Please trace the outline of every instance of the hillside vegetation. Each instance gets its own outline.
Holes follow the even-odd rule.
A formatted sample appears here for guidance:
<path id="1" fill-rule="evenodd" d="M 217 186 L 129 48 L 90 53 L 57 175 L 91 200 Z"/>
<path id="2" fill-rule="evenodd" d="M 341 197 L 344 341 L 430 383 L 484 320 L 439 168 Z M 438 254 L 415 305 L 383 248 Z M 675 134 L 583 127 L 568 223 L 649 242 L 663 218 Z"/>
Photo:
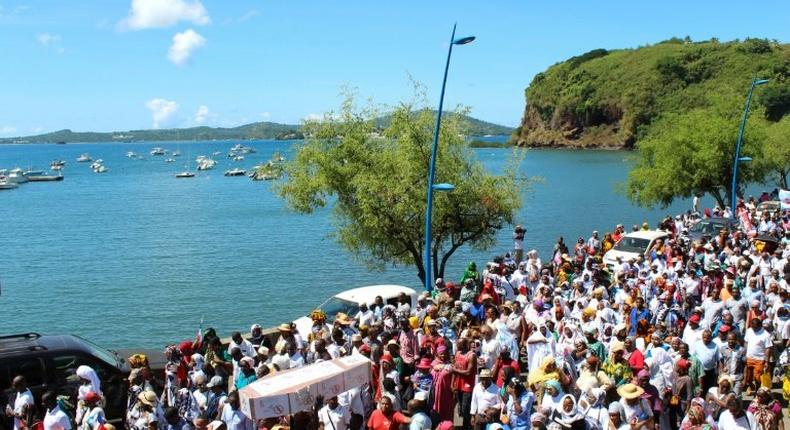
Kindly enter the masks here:
<path id="1" fill-rule="evenodd" d="M 106 132 L 77 132 L 67 129 L 34 136 L 6 138 L 0 140 L 0 144 L 5 143 L 108 142 L 117 141 L 127 142 L 134 141 L 218 140 L 257 140 L 280 139 L 303 139 L 302 127 L 298 125 L 283 124 L 270 122 L 258 122 L 230 128 L 198 127 L 176 129 L 159 129 Z M 463 132 L 470 136 L 499 135 L 509 135 L 513 132 L 513 128 L 482 121 L 462 114 Z M 379 130 L 383 130 L 390 126 L 391 115 L 386 115 L 376 119 L 376 126 Z M 452 117 L 459 114 L 446 111 L 443 118 Z"/>
<path id="2" fill-rule="evenodd" d="M 754 106 L 769 122 L 779 121 L 790 109 L 790 45 L 759 39 L 721 43 L 715 39 L 699 43 L 675 38 L 651 46 L 610 51 L 597 49 L 556 64 L 536 75 L 525 92 L 526 106 L 521 125 L 514 132 L 511 139 L 513 143 L 524 146 L 553 146 L 631 148 L 646 136 L 659 117 L 714 107 L 733 111 L 736 118 L 741 112 L 752 77 L 772 80 L 755 95 Z"/>

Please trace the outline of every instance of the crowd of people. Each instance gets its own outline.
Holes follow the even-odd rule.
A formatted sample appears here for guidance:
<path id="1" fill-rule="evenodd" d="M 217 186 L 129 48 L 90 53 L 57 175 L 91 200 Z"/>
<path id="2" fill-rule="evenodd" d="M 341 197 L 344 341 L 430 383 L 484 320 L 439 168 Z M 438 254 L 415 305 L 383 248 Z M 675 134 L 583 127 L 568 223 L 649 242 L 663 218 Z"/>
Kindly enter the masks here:
<path id="1" fill-rule="evenodd" d="M 512 251 L 479 267 L 473 261 L 457 280 L 437 279 L 433 290 L 389 304 L 380 297 L 362 306 L 355 315 L 311 312 L 312 330 L 304 337 L 293 324 L 280 324 L 278 337 L 266 336 L 257 324 L 247 338 L 236 332 L 225 345 L 211 328 L 198 338 L 166 348 L 169 364 L 164 377 L 151 371 L 145 356 L 130 357 L 128 409 L 122 426 L 135 430 L 372 429 L 401 429 L 682 430 L 784 430 L 782 403 L 790 399 L 790 221 L 786 210 L 755 217 L 755 201 L 741 201 L 736 209 L 690 212 L 662 220 L 655 228 L 668 233 L 641 255 L 606 266 L 601 258 L 628 232 L 621 224 L 599 237 L 598 231 L 568 247 L 561 237 L 545 260 L 534 249 L 525 253 L 526 229 L 516 226 Z M 254 422 L 241 411 L 238 390 L 269 375 L 352 354 L 360 354 L 371 360 L 370 382 L 329 399 L 317 398 L 313 410 Z M 76 374 L 83 382 L 73 416 L 64 411 L 63 402 L 48 392 L 42 400 L 47 409 L 43 424 L 45 430 L 69 430 L 72 422 L 83 430 L 109 429 L 101 410 L 103 396 L 96 372 L 82 365 Z M 697 240 L 687 238 L 690 226 L 709 216 L 730 216 L 738 227 Z M 15 417 L 15 429 L 24 428 L 25 404 L 34 402 L 22 380 L 14 381 L 19 396 L 7 415 Z M 771 390 L 781 384 L 783 396 Z M 649 225 L 633 226 L 632 230 L 649 229 Z"/>

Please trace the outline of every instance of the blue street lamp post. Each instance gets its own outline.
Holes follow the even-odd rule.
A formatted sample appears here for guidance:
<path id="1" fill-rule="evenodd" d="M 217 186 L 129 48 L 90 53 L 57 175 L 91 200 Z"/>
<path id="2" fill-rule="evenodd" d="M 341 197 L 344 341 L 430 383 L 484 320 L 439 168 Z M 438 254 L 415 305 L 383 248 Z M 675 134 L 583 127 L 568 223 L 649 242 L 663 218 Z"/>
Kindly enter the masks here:
<path id="1" fill-rule="evenodd" d="M 741 157 L 740 152 L 751 101 L 755 87 L 767 83 L 767 79 L 758 79 L 754 77 L 748 93 L 737 140 L 733 166 L 733 171 L 731 189 L 731 203 L 730 207 L 734 217 L 736 212 L 737 188 L 737 181 L 738 167 L 741 162 L 747 162 L 752 160 L 748 157 Z"/>
<path id="2" fill-rule="evenodd" d="M 471 42 L 476 38 L 472 36 L 455 39 L 455 34 L 457 23 L 453 28 L 448 51 L 442 84 L 436 122 L 428 176 L 427 197 L 425 224 L 425 249 L 424 253 L 425 281 L 425 290 L 429 292 L 432 288 L 433 278 L 431 266 L 432 255 L 431 236 L 432 211 L 433 197 L 433 191 L 452 191 L 455 187 L 451 184 L 434 184 L 435 170 L 435 165 L 437 156 L 439 136 L 445 90 L 452 49 L 454 45 L 463 45 Z"/>

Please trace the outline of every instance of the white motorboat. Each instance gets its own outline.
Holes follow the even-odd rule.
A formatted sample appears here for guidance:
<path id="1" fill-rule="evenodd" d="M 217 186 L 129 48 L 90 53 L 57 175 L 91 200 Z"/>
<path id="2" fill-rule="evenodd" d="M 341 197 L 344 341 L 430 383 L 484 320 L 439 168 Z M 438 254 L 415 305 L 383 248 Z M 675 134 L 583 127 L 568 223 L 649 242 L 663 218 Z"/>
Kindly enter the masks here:
<path id="1" fill-rule="evenodd" d="M 6 179 L 1 179 L 6 177 L 0 175 L 0 190 L 8 190 L 17 188 L 18 186 L 15 182 L 10 182 Z"/>
<path id="2" fill-rule="evenodd" d="M 52 165 L 51 168 L 51 170 L 57 171 L 61 171 L 63 168 L 63 166 L 61 165 Z"/>
<path id="3" fill-rule="evenodd" d="M 236 155 L 233 159 L 235 161 L 242 161 L 244 160 L 244 156 L 240 155 Z"/>
<path id="4" fill-rule="evenodd" d="M 176 160 L 172 158 L 169 158 L 165 159 L 166 164 L 167 163 L 171 163 L 176 161 Z"/>
<path id="5" fill-rule="evenodd" d="M 165 155 L 166 152 L 165 149 L 164 149 L 160 147 L 154 147 L 150 152 L 151 155 Z"/>
<path id="6" fill-rule="evenodd" d="M 89 154 L 85 153 L 83 153 L 75 160 L 78 162 L 91 162 L 92 160 L 91 156 Z"/>
<path id="7" fill-rule="evenodd" d="M 210 170 L 214 168 L 216 164 L 216 161 L 210 158 L 207 158 L 203 156 L 197 158 L 197 169 L 200 170 Z"/>
<path id="8" fill-rule="evenodd" d="M 31 168 L 26 171 L 23 172 L 23 175 L 27 177 L 34 176 L 39 176 L 44 175 L 44 171 L 42 170 L 34 170 Z"/>
<path id="9" fill-rule="evenodd" d="M 109 171 L 110 170 L 106 167 L 102 165 L 100 165 L 94 169 L 94 172 L 97 173 L 105 173 Z"/>
<path id="10" fill-rule="evenodd" d="M 227 171 L 225 171 L 224 176 L 245 176 L 246 172 L 245 170 L 239 168 L 235 168 Z"/>
<path id="11" fill-rule="evenodd" d="M 171 155 L 173 157 L 177 157 L 181 155 L 180 151 L 177 150 L 177 151 L 172 152 Z"/>
<path id="12" fill-rule="evenodd" d="M 50 165 L 51 167 L 58 166 L 62 167 L 65 166 L 66 162 L 67 161 L 56 159 L 52 161 Z"/>
<path id="13" fill-rule="evenodd" d="M 222 154 L 222 152 L 220 151 L 216 151 L 211 154 L 214 156 L 218 156 Z"/>
<path id="14" fill-rule="evenodd" d="M 17 168 L 12 169 L 7 173 L 6 178 L 8 182 L 12 182 L 18 184 L 27 183 L 29 180 L 22 170 L 22 169 L 17 167 Z"/>
<path id="15" fill-rule="evenodd" d="M 185 172 L 178 173 L 174 176 L 177 178 L 191 178 L 195 177 L 195 173 L 187 171 L 183 171 Z"/>
<path id="16" fill-rule="evenodd" d="M 129 151 L 124 155 L 128 158 L 137 158 L 138 156 L 138 154 L 132 151 Z"/>

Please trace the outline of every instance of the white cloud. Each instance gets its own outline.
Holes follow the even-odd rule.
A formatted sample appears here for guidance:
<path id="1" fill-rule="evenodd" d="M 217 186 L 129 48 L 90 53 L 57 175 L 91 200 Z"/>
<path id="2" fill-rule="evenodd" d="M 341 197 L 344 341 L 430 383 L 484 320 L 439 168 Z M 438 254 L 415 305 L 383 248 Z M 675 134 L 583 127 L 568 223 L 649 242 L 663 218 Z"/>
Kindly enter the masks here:
<path id="1" fill-rule="evenodd" d="M 263 112 L 259 115 L 265 120 L 267 120 L 271 118 L 271 116 L 270 112 Z"/>
<path id="2" fill-rule="evenodd" d="M 37 40 L 44 46 L 48 46 L 59 43 L 61 40 L 61 36 L 57 34 L 53 34 L 46 32 L 40 33 L 36 35 Z"/>
<path id="3" fill-rule="evenodd" d="M 17 130 L 17 128 L 13 126 L 9 126 L 8 125 L 0 127 L 0 134 L 8 134 L 15 133 Z"/>
<path id="4" fill-rule="evenodd" d="M 238 18 L 238 22 L 244 22 L 256 16 L 260 15 L 260 12 L 257 10 L 250 10 L 240 17 Z"/>
<path id="5" fill-rule="evenodd" d="M 32 132 L 38 134 L 42 132 L 43 131 L 43 127 L 37 126 L 31 129 Z"/>
<path id="6" fill-rule="evenodd" d="M 210 115 L 210 113 L 209 108 L 205 105 L 200 105 L 202 106 L 199 106 L 194 119 L 195 123 L 200 124 L 204 124 Z"/>
<path id="7" fill-rule="evenodd" d="M 139 30 L 151 28 L 163 28 L 172 26 L 181 21 L 189 21 L 197 25 L 205 25 L 211 22 L 210 16 L 200 0 L 132 0 L 131 8 L 128 16 L 119 23 L 119 29 Z"/>
<path id="8" fill-rule="evenodd" d="M 157 98 L 150 100 L 146 103 L 146 107 L 151 111 L 153 124 L 153 128 L 159 128 L 162 124 L 167 122 L 173 114 L 177 111 L 179 106 L 175 101 L 171 101 L 161 98 Z"/>
<path id="9" fill-rule="evenodd" d="M 203 36 L 191 29 L 185 31 L 180 33 L 176 33 L 173 37 L 173 42 L 169 49 L 167 57 L 173 63 L 180 66 L 186 64 L 195 50 L 205 45 L 206 40 Z"/>

